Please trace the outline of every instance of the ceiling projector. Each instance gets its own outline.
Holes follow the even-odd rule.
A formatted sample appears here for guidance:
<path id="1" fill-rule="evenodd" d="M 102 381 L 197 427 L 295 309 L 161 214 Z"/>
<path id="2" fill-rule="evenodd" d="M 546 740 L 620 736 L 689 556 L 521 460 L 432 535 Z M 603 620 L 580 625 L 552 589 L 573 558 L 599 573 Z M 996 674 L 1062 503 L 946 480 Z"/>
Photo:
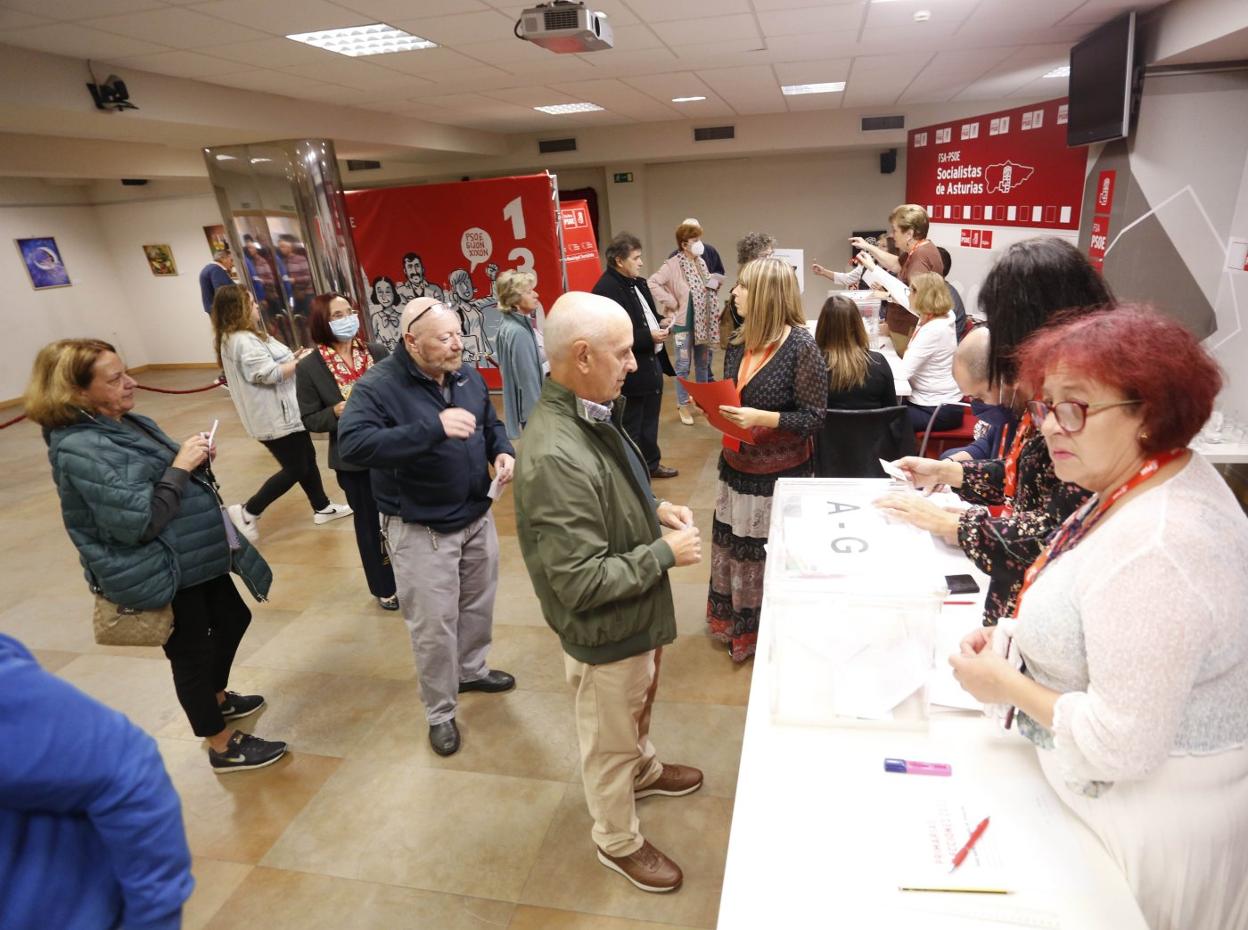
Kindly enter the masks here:
<path id="1" fill-rule="evenodd" d="M 588 9 L 584 3 L 577 0 L 554 0 L 523 10 L 516 24 L 515 33 L 519 37 L 557 53 L 579 53 L 613 48 L 613 34 L 605 14 Z"/>

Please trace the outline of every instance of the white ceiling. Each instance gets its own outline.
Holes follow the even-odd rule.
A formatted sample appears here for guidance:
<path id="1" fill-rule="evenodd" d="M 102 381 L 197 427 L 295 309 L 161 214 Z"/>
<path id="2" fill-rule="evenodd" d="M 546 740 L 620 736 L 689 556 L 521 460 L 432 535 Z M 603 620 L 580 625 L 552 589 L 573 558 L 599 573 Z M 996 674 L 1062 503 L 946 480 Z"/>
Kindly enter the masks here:
<path id="1" fill-rule="evenodd" d="M 140 70 L 494 132 L 557 132 L 564 128 L 837 108 L 886 108 L 893 105 L 1057 96 L 1066 92 L 1066 79 L 1045 79 L 1042 74 L 1067 61 L 1068 47 L 1096 26 L 1124 10 L 1157 7 L 1162 0 L 598 0 L 590 6 L 606 13 L 615 33 L 615 49 L 580 55 L 556 55 L 512 36 L 513 24 L 525 3 L 497 0 L 0 0 L 0 43 Z M 285 34 L 382 21 L 437 42 L 440 48 L 352 59 L 287 40 Z M 845 93 L 784 97 L 780 84 L 847 81 Z M 533 106 L 576 101 L 596 102 L 605 111 L 556 116 L 534 112 Z M 672 96 L 706 95 L 703 103 L 673 104 Z M 930 11 L 930 22 L 914 22 L 918 10 Z"/>

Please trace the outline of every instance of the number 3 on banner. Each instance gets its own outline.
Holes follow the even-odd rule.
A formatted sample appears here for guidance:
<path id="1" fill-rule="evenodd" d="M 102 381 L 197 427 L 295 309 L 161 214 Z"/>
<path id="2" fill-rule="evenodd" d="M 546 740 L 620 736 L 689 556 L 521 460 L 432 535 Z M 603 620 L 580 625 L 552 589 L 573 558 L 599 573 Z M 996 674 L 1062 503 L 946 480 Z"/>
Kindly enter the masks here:
<path id="1" fill-rule="evenodd" d="M 505 206 L 502 212 L 503 218 L 511 221 L 514 239 L 519 240 L 526 238 L 526 232 L 521 197 L 516 197 Z M 531 268 L 532 255 L 529 259 Z M 514 258 L 514 253 L 510 257 Z"/>
<path id="2" fill-rule="evenodd" d="M 517 267 L 517 271 L 528 272 L 533 272 L 533 263 L 534 257 L 531 251 L 527 248 L 519 247 L 511 250 L 508 255 L 509 261 L 515 261 L 520 258 L 520 263 Z"/>

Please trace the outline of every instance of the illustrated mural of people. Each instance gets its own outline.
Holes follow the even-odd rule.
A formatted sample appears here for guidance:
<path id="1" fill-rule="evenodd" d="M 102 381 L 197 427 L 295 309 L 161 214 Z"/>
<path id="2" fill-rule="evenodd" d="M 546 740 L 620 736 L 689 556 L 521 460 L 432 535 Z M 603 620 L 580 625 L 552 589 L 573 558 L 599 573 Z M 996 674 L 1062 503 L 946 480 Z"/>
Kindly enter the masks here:
<path id="1" fill-rule="evenodd" d="M 451 272 L 449 282 L 452 291 L 449 304 L 459 315 L 463 332 L 463 359 L 477 364 L 492 363 L 493 347 L 486 331 L 485 316 L 487 310 L 497 311 L 497 301 L 493 296 L 474 300 L 475 291 L 468 270 L 456 269 Z"/>
<path id="2" fill-rule="evenodd" d="M 383 344 L 391 352 L 395 351 L 402 337 L 400 328 L 401 310 L 394 281 L 386 276 L 380 276 L 373 279 L 369 296 L 370 300 L 369 312 L 374 338 Z"/>
<path id="3" fill-rule="evenodd" d="M 404 282 L 398 285 L 397 292 L 401 305 L 420 297 L 432 297 L 445 304 L 447 298 L 442 288 L 438 285 L 426 280 L 423 262 L 420 256 L 412 251 L 403 256 L 403 271 L 405 278 Z"/>

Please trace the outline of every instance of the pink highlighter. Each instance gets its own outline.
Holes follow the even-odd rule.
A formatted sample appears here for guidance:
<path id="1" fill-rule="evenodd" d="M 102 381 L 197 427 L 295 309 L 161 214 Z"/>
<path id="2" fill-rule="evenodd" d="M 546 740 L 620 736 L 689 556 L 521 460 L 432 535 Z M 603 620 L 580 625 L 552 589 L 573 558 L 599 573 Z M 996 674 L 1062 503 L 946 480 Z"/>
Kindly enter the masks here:
<path id="1" fill-rule="evenodd" d="M 952 772 L 951 765 L 943 763 L 934 763 L 893 758 L 885 758 L 884 763 L 885 772 L 908 774 L 939 776 L 951 776 Z"/>

